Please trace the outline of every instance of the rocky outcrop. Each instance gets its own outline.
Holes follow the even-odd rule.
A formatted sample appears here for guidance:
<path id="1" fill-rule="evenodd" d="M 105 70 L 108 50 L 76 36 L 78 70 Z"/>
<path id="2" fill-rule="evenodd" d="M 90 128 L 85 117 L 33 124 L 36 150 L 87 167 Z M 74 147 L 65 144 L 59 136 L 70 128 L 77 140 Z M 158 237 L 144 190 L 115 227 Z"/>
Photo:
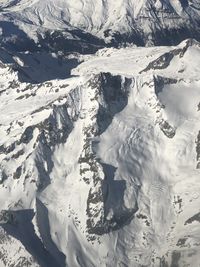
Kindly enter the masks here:
<path id="1" fill-rule="evenodd" d="M 122 199 L 120 205 L 117 210 L 113 210 L 113 214 L 108 216 L 110 206 L 108 194 L 109 194 L 109 190 L 114 190 L 115 180 L 113 184 L 109 184 L 109 179 L 115 179 L 107 176 L 112 174 L 107 173 L 104 165 L 96 158 L 92 139 L 102 134 L 108 127 L 110 125 L 115 114 L 123 110 L 127 104 L 130 87 L 134 80 L 119 76 L 114 76 L 109 73 L 101 73 L 89 79 L 87 83 L 88 90 L 93 90 L 93 97 L 91 100 L 94 104 L 93 112 L 96 108 L 95 114 L 91 119 L 91 124 L 84 128 L 84 136 L 85 134 L 84 147 L 81 156 L 79 159 L 80 169 L 80 173 L 84 181 L 91 186 L 88 196 L 87 203 L 87 213 L 88 217 L 87 224 L 87 229 L 89 234 L 93 234 L 102 235 L 111 231 L 118 229 L 130 221 L 137 209 L 134 205 L 132 209 L 126 208 L 123 202 L 123 192 L 122 195 Z"/>
<path id="2" fill-rule="evenodd" d="M 197 169 L 200 169 L 200 131 L 199 131 L 196 141 L 196 149 L 197 157 L 196 155 L 197 163 Z"/>

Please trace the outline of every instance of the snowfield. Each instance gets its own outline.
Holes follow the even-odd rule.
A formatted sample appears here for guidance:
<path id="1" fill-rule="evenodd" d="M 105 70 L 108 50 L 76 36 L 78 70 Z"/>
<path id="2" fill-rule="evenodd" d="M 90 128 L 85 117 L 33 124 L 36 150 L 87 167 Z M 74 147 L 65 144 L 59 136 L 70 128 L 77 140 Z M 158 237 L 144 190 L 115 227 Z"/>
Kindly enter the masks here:
<path id="1" fill-rule="evenodd" d="M 65 57 L 61 63 L 58 55 L 43 53 L 21 53 L 13 54 L 4 49 L 0 50 L 0 206 L 0 266 L 5 267 L 17 266 L 46 267 L 111 267 L 116 266 L 181 267 L 185 266 L 196 267 L 200 266 L 200 121 L 200 81 L 199 77 L 200 65 L 200 45 L 196 40 L 188 39 L 177 46 L 144 48 L 134 47 L 117 49 L 111 48 L 100 49 L 95 55 Z M 18 12 L 18 4 L 8 6 L 4 1 L 4 8 Z M 35 8 L 37 1 L 26 7 L 27 1 L 18 2 L 28 9 Z M 48 2 L 44 1 L 39 7 L 44 9 Z M 59 0 L 56 6 L 63 8 L 63 2 Z M 78 1 L 70 5 L 75 9 L 75 3 L 79 6 Z"/>

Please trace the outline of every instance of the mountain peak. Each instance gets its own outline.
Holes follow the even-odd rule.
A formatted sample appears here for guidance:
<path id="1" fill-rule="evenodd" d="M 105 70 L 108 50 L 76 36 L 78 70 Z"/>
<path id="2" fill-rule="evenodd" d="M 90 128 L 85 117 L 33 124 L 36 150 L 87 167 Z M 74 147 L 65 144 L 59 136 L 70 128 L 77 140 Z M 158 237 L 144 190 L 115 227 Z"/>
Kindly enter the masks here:
<path id="1" fill-rule="evenodd" d="M 200 5 L 198 0 L 14 0 L 0 0 L 0 188 L 0 267 L 28 266 L 35 267 L 180 267 L 198 267 L 200 256 L 200 181 L 199 177 L 200 165 L 200 42 L 199 19 Z"/>

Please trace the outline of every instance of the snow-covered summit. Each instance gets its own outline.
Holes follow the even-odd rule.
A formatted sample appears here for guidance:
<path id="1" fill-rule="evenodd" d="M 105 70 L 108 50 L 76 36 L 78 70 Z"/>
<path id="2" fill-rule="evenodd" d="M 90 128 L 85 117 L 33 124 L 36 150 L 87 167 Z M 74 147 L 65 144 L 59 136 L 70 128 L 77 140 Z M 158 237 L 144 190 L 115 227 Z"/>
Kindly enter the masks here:
<path id="1" fill-rule="evenodd" d="M 132 266 L 136 267 L 197 266 L 199 261 L 200 226 L 199 222 L 200 188 L 199 176 L 200 164 L 200 125 L 199 121 L 200 99 L 200 82 L 199 77 L 200 55 L 200 44 L 190 38 L 177 46 L 167 47 L 102 49 L 94 55 L 81 57 L 82 63 L 74 68 L 71 72 L 57 79 L 51 74 L 57 69 L 57 75 L 64 75 L 62 71 L 70 58 L 63 58 L 63 64 L 53 53 L 50 57 L 43 53 L 32 55 L 22 53 L 12 54 L 4 49 L 0 50 L 1 63 L 0 68 L 0 136 L 0 224 L 1 229 L 0 258 L 2 265 L 7 267 L 23 263 L 31 266 L 52 267 L 72 267 Z M 39 80 L 40 71 L 44 78 Z M 52 71 L 47 74 L 51 65 Z M 11 255 L 14 262 L 10 263 Z"/>
<path id="2" fill-rule="evenodd" d="M 200 267 L 200 172 L 200 43 L 200 7 L 199 0 L 0 0 L 0 183 L 0 267 L 132 267 Z"/>

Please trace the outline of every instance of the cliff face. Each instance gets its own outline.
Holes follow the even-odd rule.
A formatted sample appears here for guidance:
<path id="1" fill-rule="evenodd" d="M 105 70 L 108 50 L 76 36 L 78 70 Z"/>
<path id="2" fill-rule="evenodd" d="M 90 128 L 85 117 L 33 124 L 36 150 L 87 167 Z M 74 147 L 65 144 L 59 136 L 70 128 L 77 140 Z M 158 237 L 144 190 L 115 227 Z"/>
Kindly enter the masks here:
<path id="1" fill-rule="evenodd" d="M 200 167 L 200 43 L 200 7 L 199 0 L 11 0 L 0 0 L 0 267 L 130 267 L 199 267 L 200 257 L 200 193 L 199 171 Z"/>

